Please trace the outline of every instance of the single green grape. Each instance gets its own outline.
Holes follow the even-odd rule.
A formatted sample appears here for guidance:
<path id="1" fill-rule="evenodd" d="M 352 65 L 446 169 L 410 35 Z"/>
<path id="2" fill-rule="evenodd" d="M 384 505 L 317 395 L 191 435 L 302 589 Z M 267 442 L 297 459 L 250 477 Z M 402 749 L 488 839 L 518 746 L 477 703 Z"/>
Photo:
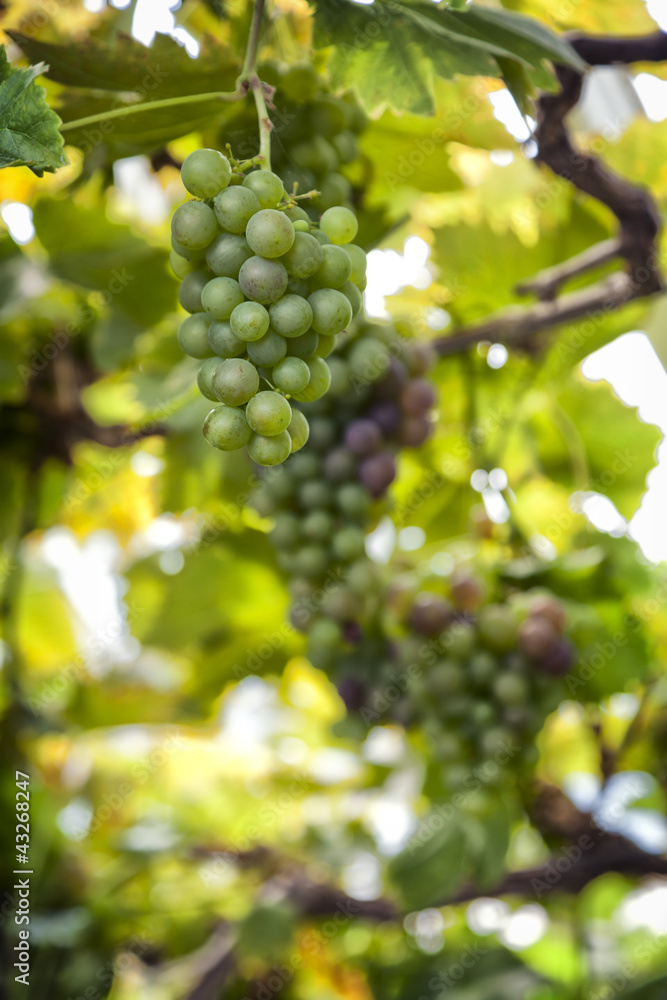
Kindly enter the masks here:
<path id="1" fill-rule="evenodd" d="M 243 186 L 254 192 L 260 203 L 261 209 L 273 209 L 279 204 L 285 194 L 282 179 L 272 171 L 260 169 L 249 174 L 243 179 Z"/>
<path id="2" fill-rule="evenodd" d="M 295 357 L 289 357 L 279 362 L 273 369 L 271 378 L 276 387 L 284 392 L 291 394 L 302 392 L 310 382 L 310 370 L 306 361 Z"/>
<path id="3" fill-rule="evenodd" d="M 256 341 L 262 338 L 268 330 L 270 321 L 269 313 L 259 302 L 245 301 L 236 306 L 230 315 L 230 325 L 233 335 L 244 341 Z"/>
<path id="4" fill-rule="evenodd" d="M 307 299 L 294 294 L 286 294 L 276 303 L 270 307 L 269 311 L 271 326 L 280 335 L 288 338 L 301 336 L 309 330 L 313 319 L 313 311 Z"/>
<path id="5" fill-rule="evenodd" d="M 345 176 L 335 172 L 328 175 L 319 186 L 320 193 L 315 203 L 323 210 L 338 205 L 342 203 L 351 201 L 353 195 L 352 186 Z"/>
<path id="6" fill-rule="evenodd" d="M 280 394 L 272 390 L 268 390 L 256 393 L 249 401 L 246 408 L 246 418 L 252 430 L 259 434 L 269 437 L 277 435 L 286 430 L 291 420 L 292 412 L 289 402 Z"/>
<path id="7" fill-rule="evenodd" d="M 252 256 L 252 252 L 248 246 L 244 236 L 231 233 L 221 233 L 212 242 L 206 252 L 206 262 L 214 275 L 225 277 L 236 278 L 243 263 Z"/>
<path id="8" fill-rule="evenodd" d="M 287 290 L 290 294 L 298 295 L 306 299 L 311 290 L 309 281 L 306 279 L 301 279 L 290 276 L 288 277 Z"/>
<path id="9" fill-rule="evenodd" d="M 243 410 L 227 405 L 220 405 L 210 411 L 205 420 L 203 430 L 204 435 L 208 442 L 218 449 L 226 451 L 236 450 L 248 443 L 251 435 L 251 430 L 246 420 Z"/>
<path id="10" fill-rule="evenodd" d="M 262 209 L 253 215 L 247 225 L 245 233 L 246 241 L 255 254 L 268 258 L 277 258 L 288 252 L 294 243 L 295 235 L 293 224 L 283 213 L 273 209 Z"/>
<path id="11" fill-rule="evenodd" d="M 381 378 L 387 370 L 391 360 L 389 351 L 385 344 L 370 337 L 362 337 L 352 344 L 347 359 L 351 373 L 367 382 L 374 382 Z"/>
<path id="12" fill-rule="evenodd" d="M 245 359 L 234 358 L 222 360 L 211 383 L 219 400 L 232 406 L 240 406 L 248 402 L 257 392 L 259 388 L 259 375 L 253 364 Z"/>
<path id="13" fill-rule="evenodd" d="M 198 389 L 207 399 L 218 402 L 218 398 L 213 388 L 212 380 L 220 360 L 219 358 L 215 357 L 206 359 L 200 368 L 197 377 Z"/>
<path id="14" fill-rule="evenodd" d="M 287 429 L 292 441 L 292 453 L 299 451 L 308 441 L 310 430 L 308 420 L 300 410 L 294 408 L 292 411 L 292 417 Z"/>
<path id="15" fill-rule="evenodd" d="M 365 535 L 363 529 L 350 525 L 340 530 L 333 536 L 331 544 L 333 553 L 339 558 L 346 561 L 359 558 L 364 553 L 365 543 Z"/>
<path id="16" fill-rule="evenodd" d="M 232 186 L 222 191 L 215 197 L 214 204 L 215 217 L 220 226 L 229 233 L 243 234 L 250 220 L 260 209 L 260 203 L 254 192 L 243 186 Z"/>
<path id="17" fill-rule="evenodd" d="M 363 292 L 366 282 L 366 277 L 367 259 L 365 251 L 360 247 L 355 244 L 350 243 L 342 247 L 350 259 L 352 271 L 349 279 Z"/>
<path id="18" fill-rule="evenodd" d="M 195 249 L 187 248 L 177 241 L 172 234 L 171 241 L 172 250 L 181 257 L 194 262 L 201 261 L 205 256 L 206 248 Z"/>
<path id="19" fill-rule="evenodd" d="M 247 353 L 250 360 L 256 365 L 271 368 L 285 357 L 287 346 L 286 340 L 273 330 L 269 328 L 268 332 L 260 339 L 247 344 Z"/>
<path id="20" fill-rule="evenodd" d="M 187 311 L 193 313 L 203 311 L 201 296 L 201 292 L 210 279 L 210 274 L 201 270 L 193 270 L 182 280 L 179 287 L 178 296 L 180 305 Z"/>
<path id="21" fill-rule="evenodd" d="M 305 279 L 316 273 L 323 261 L 323 248 L 318 239 L 309 233 L 301 232 L 296 232 L 293 245 L 283 257 L 282 262 L 287 270 L 289 275 L 299 279 Z"/>
<path id="22" fill-rule="evenodd" d="M 180 279 L 184 278 L 198 267 L 197 262 L 186 258 L 180 255 L 176 250 L 172 249 L 170 252 L 169 262 L 173 273 Z"/>
<path id="23" fill-rule="evenodd" d="M 208 330 L 208 341 L 211 348 L 216 355 L 223 358 L 231 358 L 239 356 L 244 352 L 246 346 L 244 342 L 238 339 L 232 332 L 229 322 L 225 321 L 211 321 Z"/>
<path id="24" fill-rule="evenodd" d="M 276 260 L 269 260 L 259 256 L 253 256 L 244 262 L 240 270 L 238 281 L 241 289 L 246 297 L 265 305 L 269 305 L 278 301 L 286 290 L 288 278 L 287 272 L 282 263 Z"/>
<path id="25" fill-rule="evenodd" d="M 187 156 L 181 167 L 181 178 L 186 189 L 197 198 L 204 199 L 212 199 L 220 191 L 228 186 L 232 173 L 231 166 L 226 156 L 214 149 L 204 148 L 195 151 Z"/>
<path id="26" fill-rule="evenodd" d="M 312 327 L 318 334 L 335 335 L 343 331 L 352 319 L 352 308 L 349 301 L 342 292 L 335 289 L 326 288 L 316 290 L 308 297 L 308 301 L 313 311 Z"/>
<path id="27" fill-rule="evenodd" d="M 208 329 L 211 318 L 205 313 L 199 312 L 186 317 L 180 325 L 177 334 L 177 339 L 182 351 L 192 357 L 202 359 L 210 357 L 212 353 L 208 340 Z"/>
<path id="28" fill-rule="evenodd" d="M 362 293 L 357 286 L 350 279 L 342 285 L 340 290 L 348 299 L 352 308 L 353 316 L 356 316 L 361 310 L 363 303 Z"/>
<path id="29" fill-rule="evenodd" d="M 306 222 L 310 226 L 310 219 L 306 211 L 298 205 L 293 205 L 282 210 L 285 215 L 294 224 L 297 222 Z"/>
<path id="30" fill-rule="evenodd" d="M 288 512 L 281 512 L 275 516 L 274 526 L 270 533 L 271 543 L 278 549 L 290 549 L 296 546 L 300 540 L 301 534 L 299 519 L 295 515 Z"/>
<path id="31" fill-rule="evenodd" d="M 308 332 L 296 338 L 289 338 L 287 341 L 287 355 L 309 360 L 317 351 L 320 338 L 318 334 L 313 330 L 309 330 Z"/>
<path id="32" fill-rule="evenodd" d="M 328 236 L 320 229 L 311 229 L 311 235 L 322 245 L 328 245 L 332 242 Z"/>
<path id="33" fill-rule="evenodd" d="M 363 517 L 367 514 L 371 504 L 371 499 L 367 491 L 361 484 L 355 483 L 349 483 L 340 487 L 336 494 L 336 503 L 343 514 L 354 518 Z"/>
<path id="34" fill-rule="evenodd" d="M 298 219 L 293 222 L 295 232 L 303 232 L 308 233 L 310 229 L 310 225 L 309 221 Z"/>
<path id="35" fill-rule="evenodd" d="M 322 334 L 317 336 L 319 340 L 317 348 L 315 352 L 319 358 L 327 358 L 333 351 L 336 345 L 336 337 Z"/>
<path id="36" fill-rule="evenodd" d="M 331 493 L 329 485 L 323 482 L 312 480 L 302 484 L 298 490 L 298 498 L 301 506 L 307 509 L 325 509 L 329 506 L 331 498 Z"/>
<path id="37" fill-rule="evenodd" d="M 304 577 L 311 578 L 321 576 L 326 572 L 329 560 L 328 554 L 325 548 L 321 546 L 312 545 L 308 545 L 299 550 L 296 554 L 295 563 L 295 572 Z"/>
<path id="38" fill-rule="evenodd" d="M 201 294 L 201 301 L 205 311 L 218 320 L 228 320 L 236 307 L 243 302 L 244 296 L 239 284 L 236 280 L 226 277 L 214 277 L 204 287 Z"/>
<path id="39" fill-rule="evenodd" d="M 351 274 L 352 267 L 350 259 L 342 247 L 331 244 L 321 247 L 323 255 L 322 263 L 317 271 L 311 278 L 311 288 L 339 288 L 347 282 Z"/>
<path id="40" fill-rule="evenodd" d="M 356 137 L 352 131 L 346 129 L 331 138 L 331 142 L 339 156 L 341 163 L 345 164 L 351 162 L 359 157 L 360 153 L 359 143 Z"/>
<path id="41" fill-rule="evenodd" d="M 280 464 L 288 458 L 291 452 L 292 442 L 289 432 L 285 430 L 274 436 L 267 436 L 256 433 L 252 435 L 248 444 L 248 451 L 251 457 L 258 465 L 267 466 L 272 466 Z"/>
<path id="42" fill-rule="evenodd" d="M 333 517 L 325 511 L 316 510 L 307 515 L 304 519 L 302 527 L 304 537 L 312 541 L 318 542 L 327 542 L 332 536 L 335 529 L 335 523 Z"/>
<path id="43" fill-rule="evenodd" d="M 346 244 L 351 242 L 357 234 L 358 224 L 356 217 L 352 211 L 342 206 L 338 206 L 326 209 L 320 220 L 320 229 L 326 233 L 334 244 Z"/>
<path id="44" fill-rule="evenodd" d="M 306 387 L 299 392 L 293 394 L 295 399 L 300 402 L 312 402 L 322 397 L 327 391 L 331 382 L 331 372 L 326 362 L 322 359 L 318 357 L 313 357 L 305 362 L 309 369 L 310 373 L 310 378 Z"/>
<path id="45" fill-rule="evenodd" d="M 174 213 L 171 223 L 172 235 L 180 246 L 192 250 L 202 250 L 209 245 L 218 231 L 215 214 L 209 206 L 202 202 L 192 201 L 179 206 Z"/>

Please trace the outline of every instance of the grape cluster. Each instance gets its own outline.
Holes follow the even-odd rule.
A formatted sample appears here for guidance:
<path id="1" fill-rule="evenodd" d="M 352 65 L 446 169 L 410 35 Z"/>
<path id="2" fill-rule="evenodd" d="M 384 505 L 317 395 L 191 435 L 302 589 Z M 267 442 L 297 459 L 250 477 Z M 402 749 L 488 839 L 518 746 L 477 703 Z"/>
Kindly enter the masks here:
<path id="1" fill-rule="evenodd" d="M 190 315 L 179 325 L 178 340 L 185 353 L 204 362 L 197 377 L 201 393 L 216 404 L 205 419 L 204 434 L 209 443 L 226 452 L 246 446 L 252 459 L 261 466 L 278 465 L 305 444 L 309 433 L 308 420 L 287 399 L 308 402 L 321 398 L 330 386 L 331 373 L 325 359 L 333 349 L 335 340 L 361 308 L 367 255 L 352 242 L 357 232 L 357 218 L 349 208 L 337 205 L 324 211 L 316 228 L 305 211 L 285 193 L 282 178 L 268 169 L 235 174 L 229 159 L 215 149 L 200 149 L 187 156 L 181 171 L 183 183 L 194 199 L 177 208 L 172 219 L 172 269 L 180 279 L 179 302 Z"/>
<path id="2" fill-rule="evenodd" d="M 261 514 L 275 518 L 271 537 L 280 567 L 290 576 L 293 624 L 308 633 L 308 653 L 315 665 L 328 667 L 344 652 L 358 645 L 378 614 L 382 589 L 377 567 L 365 554 L 366 534 L 387 508 L 382 501 L 396 474 L 396 450 L 402 446 L 413 447 L 424 442 L 432 431 L 431 411 L 435 403 L 434 387 L 423 377 L 432 357 L 426 345 L 400 338 L 391 327 L 366 326 L 359 332 L 348 336 L 329 360 L 333 380 L 327 398 L 309 406 L 311 435 L 307 447 L 276 472 L 266 477 L 254 501 Z"/>
<path id="3" fill-rule="evenodd" d="M 441 784 L 450 791 L 460 786 L 473 768 L 498 757 L 503 766 L 492 769 L 492 780 L 510 778 L 523 763 L 534 763 L 536 753 L 534 742 L 547 714 L 555 708 L 563 693 L 555 679 L 569 672 L 575 660 L 575 648 L 566 636 L 567 614 L 563 603 L 547 591 L 507 594 L 499 602 L 486 602 L 484 589 L 475 575 L 454 571 L 445 595 L 442 581 L 430 582 L 431 589 L 399 589 L 388 601 L 400 623 L 400 637 L 393 643 L 361 695 L 346 677 L 340 686 L 344 698 L 348 688 L 355 708 L 369 707 L 372 718 L 373 691 L 387 691 L 398 678 L 407 678 L 403 692 L 389 707 L 391 718 L 407 726 L 418 728 L 429 745 Z M 396 621 L 385 626 L 388 632 L 396 629 Z"/>

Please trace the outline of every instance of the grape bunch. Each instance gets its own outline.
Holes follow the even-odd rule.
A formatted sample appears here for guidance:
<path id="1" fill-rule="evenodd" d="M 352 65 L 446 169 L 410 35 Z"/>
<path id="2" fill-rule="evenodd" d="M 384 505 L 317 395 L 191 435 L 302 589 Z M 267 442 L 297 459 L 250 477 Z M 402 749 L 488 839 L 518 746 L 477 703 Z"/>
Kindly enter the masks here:
<path id="1" fill-rule="evenodd" d="M 308 419 L 288 401 L 310 402 L 321 398 L 329 388 L 332 374 L 325 360 L 335 346 L 335 339 L 361 309 L 367 255 L 352 242 L 357 232 L 357 218 L 349 208 L 337 205 L 324 211 L 316 227 L 302 208 L 286 194 L 282 179 L 270 170 L 258 169 L 245 174 L 234 172 L 229 159 L 215 149 L 200 149 L 187 156 L 180 171 L 185 188 L 196 198 L 177 208 L 172 219 L 171 268 L 180 279 L 179 302 L 190 315 L 179 325 L 178 340 L 185 353 L 204 362 L 198 373 L 199 390 L 216 405 L 207 415 L 203 431 L 209 443 L 226 452 L 244 447 L 259 466 L 278 465 L 305 444 L 309 433 Z"/>
<path id="2" fill-rule="evenodd" d="M 389 646 L 361 696 L 353 689 L 354 708 L 373 707 L 373 691 L 386 691 L 399 676 L 411 677 L 402 695 L 391 703 L 389 711 L 394 721 L 421 731 L 428 745 L 441 785 L 450 792 L 463 784 L 473 768 L 498 758 L 504 766 L 493 769 L 493 780 L 509 780 L 523 764 L 533 764 L 536 758 L 535 739 L 548 713 L 553 711 L 564 694 L 556 680 L 568 673 L 575 661 L 575 646 L 566 635 L 568 617 L 564 604 L 550 592 L 502 593 L 500 601 L 488 602 L 478 578 L 467 572 L 454 571 L 446 594 L 441 580 L 427 582 L 427 588 L 399 588 L 387 603 L 399 623 L 400 637 Z M 388 634 L 396 632 L 396 620 L 384 625 Z M 341 692 L 345 696 L 346 684 L 344 679 Z"/>
<path id="3" fill-rule="evenodd" d="M 279 470 L 266 477 L 254 500 L 259 513 L 275 518 L 271 535 L 280 567 L 289 575 L 293 600 L 292 619 L 295 626 L 307 632 L 309 657 L 317 666 L 328 667 L 340 654 L 358 645 L 378 614 L 382 587 L 377 567 L 365 554 L 366 535 L 386 510 L 385 495 L 396 474 L 396 449 L 421 445 L 433 431 L 431 412 L 436 400 L 432 385 L 423 377 L 432 359 L 428 346 L 399 337 L 391 327 L 367 326 L 348 336 L 329 359 L 332 381 L 328 397 L 309 405 L 311 434 L 307 447 Z"/>

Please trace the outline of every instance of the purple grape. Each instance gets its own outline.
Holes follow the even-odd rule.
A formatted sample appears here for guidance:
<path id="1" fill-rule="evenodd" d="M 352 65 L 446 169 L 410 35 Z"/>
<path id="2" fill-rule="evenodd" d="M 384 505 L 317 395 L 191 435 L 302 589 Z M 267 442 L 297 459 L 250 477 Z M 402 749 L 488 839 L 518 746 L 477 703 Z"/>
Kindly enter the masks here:
<path id="1" fill-rule="evenodd" d="M 396 464 L 394 456 L 389 452 L 381 452 L 364 460 L 359 467 L 359 478 L 361 482 L 376 499 L 383 495 L 396 476 Z"/>
<path id="2" fill-rule="evenodd" d="M 560 638 L 553 646 L 546 656 L 543 657 L 539 663 L 540 669 L 545 673 L 550 676 L 558 677 L 567 674 L 575 662 L 575 650 L 571 643 L 566 638 Z"/>
<path id="3" fill-rule="evenodd" d="M 345 445 L 355 456 L 364 457 L 370 455 L 377 451 L 382 443 L 382 435 L 379 427 L 374 421 L 362 418 L 354 421 L 348 426 L 345 432 Z"/>
<path id="4" fill-rule="evenodd" d="M 432 422 L 426 416 L 407 416 L 403 421 L 398 436 L 399 443 L 407 447 L 415 448 L 420 446 L 425 443 L 431 435 L 433 428 Z"/>
<path id="5" fill-rule="evenodd" d="M 343 637 L 345 642 L 354 645 L 359 645 L 363 638 L 363 630 L 361 626 L 358 622 L 351 621 L 344 623 L 343 630 Z"/>
<path id="6" fill-rule="evenodd" d="M 367 416 L 375 422 L 380 428 L 384 435 L 391 436 L 396 433 L 401 423 L 402 414 L 400 408 L 396 403 L 387 401 L 373 404 L 367 411 Z"/>
<path id="7" fill-rule="evenodd" d="M 418 595 L 411 609 L 409 616 L 409 624 L 414 631 L 422 635 L 431 636 L 439 634 L 451 624 L 452 618 L 452 607 L 447 600 L 433 593 L 424 592 Z"/>
<path id="8" fill-rule="evenodd" d="M 411 416 L 422 416 L 435 406 L 436 394 L 433 385 L 424 378 L 414 378 L 407 383 L 400 394 L 400 402 L 404 411 Z"/>
<path id="9" fill-rule="evenodd" d="M 357 711 L 362 707 L 365 701 L 366 691 L 366 687 L 364 683 L 356 677 L 351 676 L 347 676 L 338 683 L 338 693 L 341 699 L 344 703 L 348 711 Z"/>
<path id="10" fill-rule="evenodd" d="M 395 358 L 391 358 L 386 374 L 374 385 L 372 395 L 375 400 L 386 401 L 394 401 L 408 381 L 408 375 L 406 369 L 402 362 Z"/>
<path id="11" fill-rule="evenodd" d="M 405 345 L 405 351 L 404 355 L 406 364 L 411 375 L 416 376 L 423 375 L 432 366 L 434 359 L 434 352 L 432 347 L 429 343 L 411 342 Z"/>

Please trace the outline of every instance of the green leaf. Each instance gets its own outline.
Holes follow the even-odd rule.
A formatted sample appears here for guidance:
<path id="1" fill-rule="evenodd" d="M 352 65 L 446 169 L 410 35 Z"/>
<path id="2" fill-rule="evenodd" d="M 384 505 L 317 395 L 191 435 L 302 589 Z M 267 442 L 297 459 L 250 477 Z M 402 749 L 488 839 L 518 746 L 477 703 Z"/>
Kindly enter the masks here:
<path id="1" fill-rule="evenodd" d="M 403 851 L 392 860 L 389 871 L 392 881 L 408 909 L 418 909 L 437 904 L 452 893 L 463 878 L 464 872 L 463 864 L 467 846 L 467 839 L 457 817 L 443 817 L 437 809 L 425 817 Z M 449 804 L 446 808 L 451 811 L 453 807 Z"/>
<path id="2" fill-rule="evenodd" d="M 0 46 L 0 168 L 22 166 L 27 166 L 39 177 L 46 171 L 53 172 L 68 162 L 64 154 L 64 142 L 58 129 L 60 122 L 58 115 L 50 109 L 45 99 L 45 90 L 33 82 L 47 67 L 42 63 L 26 68 L 12 67 L 8 61 L 4 46 Z"/>

